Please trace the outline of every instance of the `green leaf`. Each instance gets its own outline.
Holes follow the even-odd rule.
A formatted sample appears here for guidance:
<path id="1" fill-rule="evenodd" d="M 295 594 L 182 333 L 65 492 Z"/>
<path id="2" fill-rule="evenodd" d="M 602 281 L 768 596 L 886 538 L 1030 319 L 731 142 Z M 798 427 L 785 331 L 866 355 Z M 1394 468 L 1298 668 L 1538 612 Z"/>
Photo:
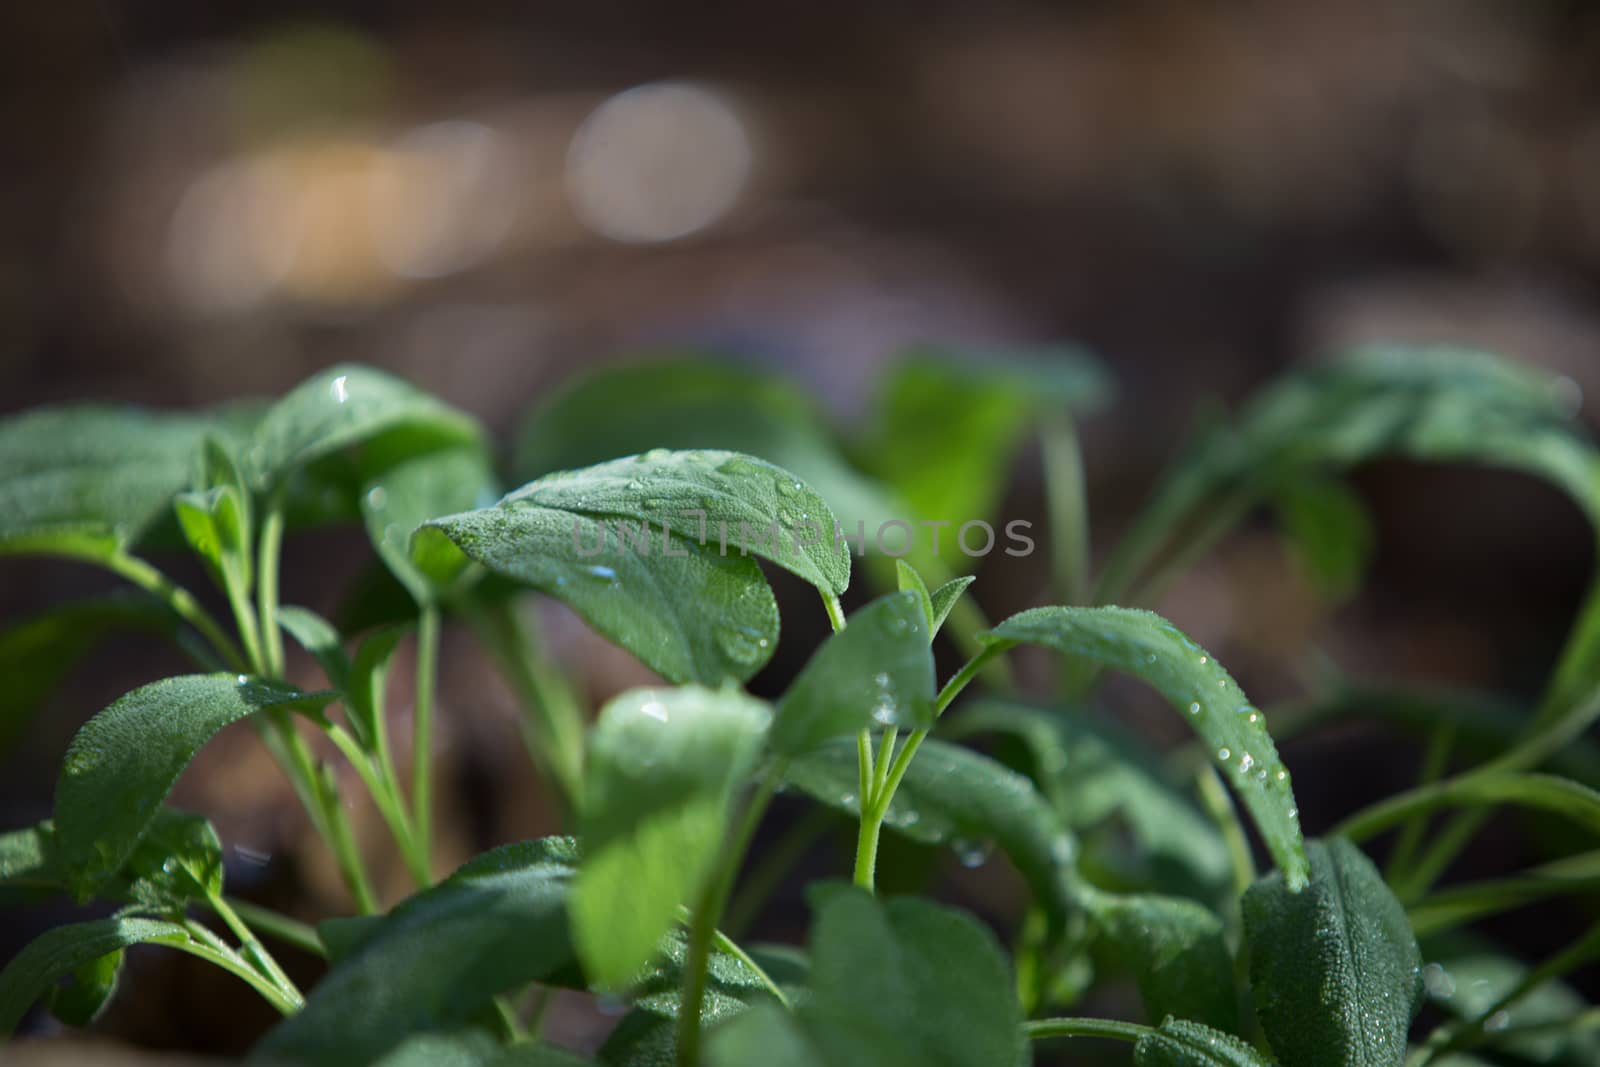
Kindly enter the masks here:
<path id="1" fill-rule="evenodd" d="M 884 903 L 857 889 L 840 888 L 824 895 L 811 935 L 812 982 L 809 996 L 802 998 L 792 1021 L 780 1012 L 758 1008 L 741 1014 L 711 1036 L 711 1061 L 719 1067 L 741 1067 L 753 1063 L 792 1065 L 825 1063 L 833 1067 L 1002 1067 L 1028 1062 L 1028 1047 L 1021 1030 L 1022 1016 L 1008 962 L 991 932 L 966 915 L 914 898 L 897 898 Z"/>
<path id="2" fill-rule="evenodd" d="M 1298 814 L 1287 769 L 1283 766 L 1262 715 L 1218 662 L 1172 624 L 1152 613 L 1128 609 L 1046 607 L 1015 614 L 983 637 L 987 642 L 1004 648 L 1023 643 L 1036 644 L 1132 674 L 1156 688 L 1189 723 L 1221 767 L 1225 779 L 1242 800 L 1293 892 L 1305 884 L 1307 871 Z"/>
<path id="3" fill-rule="evenodd" d="M 509 1046 L 503 1045 L 495 1035 L 482 1027 L 419 1034 L 407 1039 L 377 1062 L 375 1067 L 581 1067 L 592 1062 L 560 1048 L 541 1043 L 521 1043 Z"/>
<path id="4" fill-rule="evenodd" d="M 242 595 L 248 592 L 252 578 L 252 553 L 246 506 L 240 493 L 231 486 L 223 485 L 203 491 L 186 491 L 175 496 L 174 506 L 180 528 L 188 543 L 206 564 L 221 589 L 239 589 Z"/>
<path id="5" fill-rule="evenodd" d="M 1562 1022 L 1573 1020 L 1591 1007 L 1584 997 L 1566 983 L 1553 980 L 1536 987 L 1496 1017 L 1493 1025 L 1486 1028 L 1485 1046 L 1530 1063 L 1580 1066 L 1600 1062 L 1600 1035 L 1591 1030 L 1559 1026 Z M 1494 952 L 1472 952 L 1450 956 L 1427 965 L 1422 972 L 1428 999 L 1440 1009 L 1466 1022 L 1480 1018 L 1523 982 L 1531 969 L 1524 963 Z M 1533 1032 L 1516 1032 L 1524 1028 L 1539 1028 Z"/>
<path id="6" fill-rule="evenodd" d="M 1407 1032 L 1422 995 L 1421 956 L 1402 907 L 1371 862 L 1348 840 L 1336 838 L 1308 843 L 1312 880 L 1299 894 L 1289 890 L 1280 871 L 1255 883 L 1241 899 L 1256 1011 L 1268 1039 L 1281 1060 L 1296 1067 L 1398 1067 L 1405 1057 Z"/>
<path id="7" fill-rule="evenodd" d="M 433 520 L 422 527 L 413 544 L 414 558 L 435 558 L 450 545 L 497 574 L 532 587 L 563 601 L 604 635 L 631 652 L 668 681 L 719 684 L 728 679 L 747 680 L 768 661 L 776 644 L 779 622 L 776 603 L 756 561 L 677 538 L 657 539 L 653 551 L 600 551 L 596 547 L 614 534 L 614 528 L 586 515 L 525 504 L 502 505 Z"/>
<path id="8" fill-rule="evenodd" d="M 687 955 L 686 937 L 676 930 L 665 939 L 656 960 L 628 992 L 634 1009 L 624 1016 L 598 1052 L 599 1062 L 624 1067 L 673 1067 L 676 1047 L 676 1021 L 679 1013 L 683 980 L 682 967 Z M 759 974 L 742 960 L 725 952 L 712 951 L 707 964 L 707 984 L 701 1006 L 701 1026 L 708 1028 L 755 1005 L 777 1002 Z"/>
<path id="9" fill-rule="evenodd" d="M 342 639 L 337 629 L 320 615 L 307 608 L 295 605 L 279 605 L 278 620 L 283 630 L 316 659 L 332 687 L 341 690 L 347 685 L 350 663 L 342 644 Z"/>
<path id="10" fill-rule="evenodd" d="M 202 817 L 163 807 L 122 867 L 97 890 L 102 899 L 125 902 L 140 911 L 171 915 L 180 914 L 188 903 L 222 891 L 223 861 L 221 845 L 212 826 Z M 69 877 L 60 857 L 53 820 L 45 820 L 38 825 L 0 835 L 0 886 L 68 893 Z"/>
<path id="11" fill-rule="evenodd" d="M 976 578 L 972 576 L 963 576 L 944 583 L 930 594 L 930 599 L 933 615 L 931 631 L 937 633 L 961 596 Z"/>
<path id="12" fill-rule="evenodd" d="M 456 576 L 448 569 L 430 569 L 427 560 L 412 560 L 409 543 L 416 528 L 428 520 L 491 503 L 495 497 L 489 459 L 480 445 L 438 450 L 400 462 L 382 471 L 365 485 L 360 498 L 360 507 L 368 533 L 381 559 L 419 604 L 432 603 L 440 590 Z"/>
<path id="13" fill-rule="evenodd" d="M 633 690 L 605 705 L 591 734 L 580 815 L 585 856 L 572 901 L 573 939 L 591 983 L 604 988 L 619 988 L 647 964 L 678 912 L 711 871 L 722 847 L 733 793 L 752 768 L 772 714 L 766 705 L 736 692 L 687 687 L 668 690 Z"/>
<path id="14" fill-rule="evenodd" d="M 73 968 L 69 984 L 52 986 L 45 993 L 45 1001 L 52 1015 L 66 1025 L 74 1027 L 87 1027 L 101 1012 L 114 994 L 120 975 L 124 952 L 120 949 Z"/>
<path id="15" fill-rule="evenodd" d="M 1087 911 L 1096 937 L 1111 957 L 1123 961 L 1134 973 L 1148 1017 L 1153 1020 L 1176 1015 L 1228 1032 L 1237 1029 L 1233 958 L 1227 947 L 1222 920 L 1214 913 L 1191 900 L 1153 895 L 1120 895 L 1104 893 L 1082 884 L 1075 895 Z"/>
<path id="16" fill-rule="evenodd" d="M 84 724 L 68 748 L 56 790 L 55 819 L 61 857 L 75 893 L 87 894 L 129 858 L 176 780 L 198 750 L 222 728 L 259 711 L 271 709 L 314 709 L 326 704 L 333 694 L 308 694 L 292 688 L 243 676 L 219 674 L 181 676 L 146 685 L 121 698 Z"/>
<path id="17" fill-rule="evenodd" d="M 897 587 L 900 591 L 912 593 L 916 595 L 924 613 L 930 640 L 935 632 L 934 611 L 930 593 L 923 579 L 913 566 L 902 559 L 895 560 L 897 579 Z"/>
<path id="18" fill-rule="evenodd" d="M 1048 710 L 992 699 L 964 707 L 945 735 L 955 740 L 976 733 L 1001 733 L 1019 738 L 1031 758 L 1033 776 L 1059 816 L 1071 828 L 1084 834 L 1116 818 L 1127 832 L 1117 834 L 1103 856 L 1118 884 L 1172 892 L 1213 903 L 1230 881 L 1225 842 L 1216 828 L 1147 748 L 1115 725 L 1087 714 Z"/>
<path id="19" fill-rule="evenodd" d="M 1137 1067 L 1272 1067 L 1271 1062 L 1235 1036 L 1189 1020 L 1168 1017 L 1156 1032 L 1142 1037 L 1135 1046 L 1134 1061 Z"/>
<path id="20" fill-rule="evenodd" d="M 1443 808 L 1495 806 L 1507 804 L 1559 815 L 1600 836 L 1600 792 L 1566 778 L 1547 774 L 1480 771 L 1419 788 L 1368 808 L 1342 823 L 1337 832 L 1358 841 L 1364 840 L 1414 814 L 1423 814 Z"/>
<path id="21" fill-rule="evenodd" d="M 1374 537 L 1371 522 L 1361 501 L 1342 483 L 1325 479 L 1293 482 L 1277 490 L 1274 500 L 1281 523 L 1301 564 L 1321 593 L 1329 599 L 1338 600 L 1352 595 L 1359 586 L 1372 554 Z"/>
<path id="22" fill-rule="evenodd" d="M 959 559 L 954 539 L 961 523 L 992 518 L 1009 478 L 1010 468 L 1032 422 L 1046 412 L 1097 407 L 1109 396 L 1109 381 L 1101 367 L 1078 349 L 1063 348 L 1029 352 L 985 353 L 964 361 L 938 349 L 921 349 L 901 358 L 890 370 L 880 390 L 878 427 L 865 453 L 874 469 L 922 519 L 950 523 L 941 542 L 941 554 Z"/>
<path id="23" fill-rule="evenodd" d="M 226 416 L 155 413 L 132 408 L 84 405 L 41 409 L 0 419 L 0 469 L 7 473 L 0 485 L 0 551 L 49 551 L 56 536 L 94 534 L 116 548 L 138 544 L 170 518 L 172 497 L 187 486 L 194 456 L 206 434 L 219 428 Z"/>
<path id="24" fill-rule="evenodd" d="M 836 736 L 855 733 L 874 724 L 921 728 L 932 726 L 935 677 L 926 614 L 916 592 L 898 592 L 881 597 L 855 613 L 846 628 L 826 639 L 779 701 L 772 728 L 771 745 L 780 755 L 799 755 Z"/>
<path id="25" fill-rule="evenodd" d="M 387 626 L 367 636 L 358 646 L 347 676 L 347 683 L 343 691 L 349 718 L 358 740 L 370 751 L 374 751 L 381 726 L 389 667 L 399 643 L 410 630 L 410 626 Z"/>
<path id="26" fill-rule="evenodd" d="M 52 928 L 29 943 L 0 972 L 0 1038 L 13 1032 L 30 1006 L 49 991 L 58 980 L 87 965 L 135 944 L 147 942 L 186 943 L 189 939 L 182 927 L 167 921 L 136 918 L 110 918 Z"/>
<path id="27" fill-rule="evenodd" d="M 883 488 L 850 467 L 835 445 L 831 429 L 808 395 L 782 379 L 724 363 L 692 358 L 672 358 L 651 363 L 609 367 L 573 378 L 528 416 L 518 434 L 512 471 L 521 481 L 659 447 L 728 449 L 756 456 L 781 467 L 816 489 L 840 521 L 852 532 L 859 521 L 871 532 L 882 521 L 902 513 Z"/>
<path id="28" fill-rule="evenodd" d="M 0 678 L 7 680 L 0 696 L 0 750 L 4 750 L 80 659 L 105 637 L 116 631 L 147 632 L 170 638 L 177 630 L 177 618 L 167 606 L 146 593 L 123 590 L 103 597 L 59 604 L 43 615 L 0 631 Z"/>
<path id="29" fill-rule="evenodd" d="M 638 455 L 541 478 L 506 496 L 501 506 L 531 505 L 603 518 L 630 519 L 658 530 L 671 528 L 703 548 L 713 543 L 766 558 L 829 594 L 841 595 L 849 585 L 851 564 L 848 546 L 835 537 L 835 517 L 819 494 L 793 474 L 769 462 L 736 452 L 703 450 L 673 451 L 658 448 Z"/>
<path id="30" fill-rule="evenodd" d="M 370 473 L 387 469 L 403 458 L 454 445 L 477 445 L 483 434 L 474 420 L 408 383 L 370 367 L 346 364 L 328 368 L 295 387 L 265 413 L 256 429 L 251 465 L 257 479 L 264 487 L 276 486 L 305 465 L 361 444 L 365 452 L 356 469 Z"/>
<path id="31" fill-rule="evenodd" d="M 576 845 L 569 839 L 551 838 L 502 847 L 476 858 L 439 885 L 412 896 L 365 930 L 310 994 L 304 1009 L 272 1030 L 255 1050 L 260 1060 L 335 1065 L 372 1062 L 413 1033 L 456 1030 L 488 1006 L 494 995 L 550 978 L 571 964 L 572 955 L 567 933 L 566 898 L 577 860 Z"/>

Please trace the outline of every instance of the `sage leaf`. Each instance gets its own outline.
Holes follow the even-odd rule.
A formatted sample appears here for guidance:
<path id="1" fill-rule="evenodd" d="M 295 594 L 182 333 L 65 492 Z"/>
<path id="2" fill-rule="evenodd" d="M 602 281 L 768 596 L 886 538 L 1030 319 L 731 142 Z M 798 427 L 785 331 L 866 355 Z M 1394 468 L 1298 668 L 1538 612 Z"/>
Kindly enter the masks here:
<path id="1" fill-rule="evenodd" d="M 85 896 L 129 858 L 178 777 L 198 750 L 224 727 L 260 711 L 272 709 L 314 710 L 330 702 L 331 693 L 314 694 L 240 675 L 185 675 L 146 685 L 122 697 L 88 721 L 75 736 L 65 756 L 55 796 L 55 824 L 61 859 L 74 892 Z"/>
<path id="2" fill-rule="evenodd" d="M 1330 480 L 1302 480 L 1283 486 L 1274 495 L 1275 508 L 1292 549 L 1317 590 L 1327 599 L 1340 600 L 1352 595 L 1359 586 L 1373 552 L 1374 536 L 1370 518 L 1360 500 L 1344 484 Z"/>
<path id="3" fill-rule="evenodd" d="M 930 593 L 930 602 L 933 614 L 931 629 L 935 634 L 941 628 L 960 597 L 975 580 L 975 576 L 962 576 L 946 582 Z"/>
<path id="4" fill-rule="evenodd" d="M 600 517 L 626 518 L 662 530 L 670 528 L 703 547 L 713 543 L 770 560 L 827 593 L 840 596 L 849 585 L 851 564 L 848 546 L 836 536 L 834 515 L 820 495 L 792 473 L 756 457 L 730 451 L 652 449 L 645 453 L 539 479 L 507 495 L 502 506 L 525 504 Z"/>
<path id="5" fill-rule="evenodd" d="M 171 921 L 125 917 L 104 919 L 56 927 L 45 932 L 22 949 L 0 972 L 0 1038 L 11 1034 L 31 1005 L 50 990 L 59 979 L 91 963 L 136 944 L 148 942 L 188 943 L 189 937 L 182 927 Z"/>
<path id="6" fill-rule="evenodd" d="M 1029 1051 L 1021 1030 L 1022 1016 L 1008 962 L 991 932 L 966 915 L 918 899 L 897 898 L 884 903 L 857 889 L 842 887 L 823 895 L 810 938 L 811 987 L 792 1016 L 759 1007 L 743 1013 L 712 1034 L 709 1044 L 712 1062 L 720 1067 L 760 1063 L 849 1067 L 1000 1067 L 1027 1063 Z"/>
<path id="7" fill-rule="evenodd" d="M 278 620 L 281 627 L 288 634 L 319 663 L 332 688 L 345 689 L 351 664 L 343 646 L 341 636 L 335 627 L 323 617 L 310 609 L 296 605 L 281 605 L 278 610 Z"/>
<path id="8" fill-rule="evenodd" d="M 858 522 L 869 531 L 904 511 L 883 488 L 852 467 L 841 454 L 828 423 L 805 392 L 781 378 L 723 362 L 679 356 L 650 362 L 608 367 L 568 380 L 526 418 L 517 436 L 511 472 L 522 481 L 660 447 L 677 449 L 712 448 L 738 451 L 774 463 L 816 489 L 836 517 L 852 532 Z"/>
<path id="9" fill-rule="evenodd" d="M 241 590 L 241 595 L 248 592 L 252 579 L 250 531 L 244 498 L 233 486 L 222 485 L 203 491 L 189 491 L 177 494 L 174 506 L 180 528 L 189 545 L 203 560 L 220 588 Z"/>
<path id="10" fill-rule="evenodd" d="M 934 612 L 931 596 L 925 582 L 914 567 L 902 559 L 897 559 L 895 563 L 898 589 L 903 592 L 908 592 L 916 595 L 925 615 L 930 641 L 934 630 Z"/>
<path id="11" fill-rule="evenodd" d="M 413 542 L 413 556 L 435 575 L 444 572 L 439 560 L 446 550 L 460 553 L 501 576 L 532 587 L 566 603 L 603 635 L 625 648 L 669 681 L 719 684 L 728 679 L 745 681 L 766 663 L 775 647 L 779 625 L 776 601 L 755 560 L 663 534 L 655 538 L 656 550 L 605 552 L 595 549 L 614 533 L 614 527 L 586 515 L 525 504 L 501 505 L 437 519 L 424 524 Z"/>
<path id="12" fill-rule="evenodd" d="M 0 469 L 7 473 L 0 485 L 0 551 L 50 552 L 56 536 L 93 535 L 102 538 L 110 549 L 128 548 L 149 538 L 165 524 L 170 529 L 171 499 L 188 484 L 193 457 L 207 433 L 216 430 L 226 417 L 149 412 L 133 408 L 85 405 L 40 409 L 0 419 Z"/>
<path id="13" fill-rule="evenodd" d="M 125 902 L 138 911 L 168 915 L 180 914 L 190 901 L 203 900 L 222 891 L 223 867 L 222 849 L 214 829 L 205 818 L 163 807 L 120 870 L 96 891 L 102 899 Z M 53 820 L 46 820 L 34 826 L 0 835 L 0 886 L 65 893 L 71 890 L 67 871 L 60 858 Z"/>
<path id="14" fill-rule="evenodd" d="M 1369 859 L 1347 840 L 1335 838 L 1307 844 L 1311 867 L 1311 884 L 1298 894 L 1288 889 L 1281 871 L 1261 879 L 1243 894 L 1242 909 L 1256 1012 L 1272 1048 L 1288 1067 L 1395 1067 L 1405 1059 L 1407 1031 L 1422 994 L 1421 957 L 1403 909 Z"/>
<path id="15" fill-rule="evenodd" d="M 1089 914 L 1095 936 L 1113 957 L 1125 961 L 1134 974 L 1148 1018 L 1180 1016 L 1229 1033 L 1237 1029 L 1237 1005 L 1235 996 L 1233 958 L 1227 947 L 1222 920 L 1213 912 L 1191 900 L 1154 895 L 1106 893 L 1080 882 L 1074 896 Z"/>
<path id="16" fill-rule="evenodd" d="M 1177 1018 L 1167 1018 L 1155 1032 L 1141 1037 L 1134 1047 L 1134 1062 L 1137 1067 L 1272 1067 L 1272 1062 L 1235 1036 L 1193 1021 Z"/>
<path id="17" fill-rule="evenodd" d="M 1292 892 L 1304 886 L 1308 871 L 1289 771 L 1283 766 L 1262 715 L 1215 659 L 1168 621 L 1152 613 L 1133 609 L 1045 607 L 1013 615 L 983 637 L 986 642 L 1004 648 L 1024 643 L 1040 645 L 1134 675 L 1156 688 L 1181 715 L 1209 749 L 1229 785 L 1243 801 Z"/>
<path id="18" fill-rule="evenodd" d="M 305 465 L 361 444 L 366 454 L 358 465 L 359 471 L 378 472 L 407 457 L 453 445 L 478 444 L 482 432 L 474 420 L 403 380 L 369 367 L 349 364 L 327 368 L 298 385 L 267 410 L 256 427 L 250 465 L 262 487 L 276 486 Z"/>
<path id="19" fill-rule="evenodd" d="M 1573 1067 L 1600 1062 L 1600 1036 L 1591 1029 L 1559 1026 L 1591 1009 L 1590 1003 L 1569 984 L 1553 979 L 1534 988 L 1497 1016 L 1484 1035 L 1484 1048 L 1497 1050 L 1528 1063 L 1569 1065 Z M 1520 985 L 1528 975 L 1529 966 L 1513 958 L 1491 950 L 1454 952 L 1426 965 L 1422 972 L 1429 1001 L 1458 1020 L 1471 1021 L 1486 1015 L 1500 1000 Z"/>
<path id="20" fill-rule="evenodd" d="M 425 560 L 413 560 L 410 551 L 411 535 L 426 520 L 493 503 L 495 495 L 488 457 L 480 445 L 440 449 L 396 463 L 366 482 L 358 502 L 368 534 L 381 559 L 419 604 L 430 604 L 456 575 L 451 569 L 429 570 Z"/>
<path id="21" fill-rule="evenodd" d="M 922 728 L 932 725 L 935 676 L 925 609 L 915 591 L 887 594 L 854 613 L 845 629 L 826 638 L 778 703 L 769 740 L 775 752 L 786 755 L 802 754 L 828 739 L 877 725 Z"/>
<path id="22" fill-rule="evenodd" d="M 337 1065 L 372 1062 L 414 1033 L 455 1030 L 486 1008 L 494 995 L 554 976 L 570 965 L 573 956 L 567 934 L 566 900 L 577 862 L 577 848 L 570 839 L 551 838 L 501 847 L 474 859 L 438 885 L 407 899 L 367 928 L 308 996 L 304 1009 L 269 1032 L 253 1053 L 259 1061 Z"/>
<path id="23" fill-rule="evenodd" d="M 620 988 L 647 964 L 678 912 L 708 875 L 721 852 L 733 793 L 753 767 L 771 717 L 768 706 L 733 690 L 683 689 L 629 691 L 605 705 L 591 734 L 579 818 L 585 853 L 572 900 L 573 939 L 587 975 L 600 988 Z"/>
<path id="24" fill-rule="evenodd" d="M 67 1026 L 87 1027 L 103 1010 L 115 992 L 125 953 L 120 949 L 73 968 L 68 985 L 53 985 L 45 992 L 45 1001 L 52 1015 Z"/>

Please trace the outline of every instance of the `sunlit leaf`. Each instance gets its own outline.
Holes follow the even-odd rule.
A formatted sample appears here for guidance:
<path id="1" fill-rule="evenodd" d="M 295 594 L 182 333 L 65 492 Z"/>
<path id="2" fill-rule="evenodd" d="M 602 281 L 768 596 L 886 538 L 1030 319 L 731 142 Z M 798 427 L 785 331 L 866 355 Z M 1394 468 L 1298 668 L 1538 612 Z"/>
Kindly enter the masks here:
<path id="1" fill-rule="evenodd" d="M 1135 1046 L 1134 1061 L 1136 1067 L 1273 1067 L 1272 1063 L 1234 1035 L 1189 1020 L 1169 1018 L 1152 1034 L 1142 1037 Z"/>

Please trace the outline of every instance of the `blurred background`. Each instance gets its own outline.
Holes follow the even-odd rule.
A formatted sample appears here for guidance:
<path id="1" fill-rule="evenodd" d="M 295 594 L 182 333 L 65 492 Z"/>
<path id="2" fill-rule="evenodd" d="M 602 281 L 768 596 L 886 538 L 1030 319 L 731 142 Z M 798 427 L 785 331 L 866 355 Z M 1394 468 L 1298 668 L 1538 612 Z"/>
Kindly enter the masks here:
<path id="1" fill-rule="evenodd" d="M 334 361 L 366 361 L 410 378 L 507 435 L 527 408 L 572 374 L 621 358 L 702 350 L 779 373 L 813 393 L 844 428 L 860 422 L 888 359 L 920 340 L 976 351 L 1071 340 L 1096 352 L 1117 380 L 1118 402 L 1082 427 L 1097 544 L 1110 544 L 1208 406 L 1232 405 L 1279 371 L 1364 339 L 1447 340 L 1488 348 L 1567 377 L 1593 399 L 1600 388 L 1600 7 L 1580 0 L 1288 0 L 1104 3 L 670 5 L 628 0 L 515 4 L 70 2 L 0 10 L 0 413 L 87 397 L 180 407 L 276 393 Z M 1363 675 L 1481 686 L 1524 701 L 1535 696 L 1588 579 L 1593 541 L 1578 510 L 1552 489 L 1511 475 L 1383 462 L 1355 478 L 1378 531 L 1371 587 L 1336 610 L 1319 600 L 1270 529 L 1250 527 L 1170 593 L 1162 609 L 1225 659 L 1261 702 L 1293 696 L 1312 649 Z M 216 817 L 236 890 L 309 919 L 341 908 L 337 879 L 275 770 L 247 733 L 227 734 L 206 752 L 173 800 Z M 443 677 L 448 860 L 554 828 L 554 815 L 517 746 L 513 706 L 464 635 L 450 631 Z M 123 995 L 98 1027 L 105 1039 L 158 1048 L 237 1054 L 270 1022 L 270 1010 L 186 959 L 137 952 Z M 152 638 L 107 647 L 0 756 L 0 825 L 47 817 L 57 760 L 77 725 L 124 690 L 184 663 Z M 1419 754 L 1351 727 L 1286 747 L 1309 831 L 1414 778 Z M 365 558 L 359 532 L 310 533 L 289 547 L 286 598 L 319 605 Z M 77 567 L 10 560 L 0 565 L 0 624 L 108 584 Z M 646 677 L 641 668 L 555 612 L 553 638 L 596 700 Z M 941 894 L 1005 926 L 1016 921 L 1018 885 L 999 862 L 933 872 Z M 992 617 L 1042 601 L 1044 555 L 987 565 L 978 596 Z M 755 688 L 777 692 L 826 629 L 819 612 L 786 603 L 784 647 Z M 1555 906 L 1506 930 L 1530 959 L 1561 946 L 1578 919 Z M 1495 823 L 1470 861 L 1501 872 L 1533 855 L 1513 822 Z M 1038 455 L 1023 454 L 1002 511 L 1043 523 Z M 606 1016 L 576 999 L 551 1025 L 576 1047 L 603 1036 Z M 798 893 L 778 897 L 757 932 L 799 941 L 806 913 Z M 66 908 L 0 917 L 0 960 Z M 1183 729 L 1136 695 L 1128 715 L 1158 741 Z M 848 848 L 821 841 L 806 873 L 845 874 Z"/>

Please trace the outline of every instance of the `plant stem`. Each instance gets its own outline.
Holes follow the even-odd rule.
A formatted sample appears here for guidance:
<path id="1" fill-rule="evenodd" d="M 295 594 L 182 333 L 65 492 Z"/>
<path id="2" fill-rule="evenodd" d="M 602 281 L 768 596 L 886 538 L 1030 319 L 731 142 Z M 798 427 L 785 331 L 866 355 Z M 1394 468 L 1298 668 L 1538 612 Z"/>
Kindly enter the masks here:
<path id="1" fill-rule="evenodd" d="M 1136 1042 L 1145 1037 L 1157 1033 L 1152 1027 L 1115 1020 L 1071 1017 L 1054 1018 L 1023 1022 L 1023 1032 L 1029 1041 L 1060 1037 L 1083 1037 L 1111 1039 L 1132 1042 Z"/>
<path id="2" fill-rule="evenodd" d="M 759 913 L 760 909 L 788 872 L 827 830 L 835 816 L 830 809 L 819 806 L 810 809 L 771 846 L 743 880 L 743 885 L 727 910 L 723 928 L 736 937 L 742 935 Z"/>
<path id="3" fill-rule="evenodd" d="M 1401 884 L 1414 859 L 1417 849 L 1421 846 L 1429 821 L 1426 815 L 1417 815 L 1409 819 L 1402 828 L 1386 865 L 1386 879 L 1393 885 Z M 1431 784 L 1442 777 L 1447 766 L 1455 735 L 1455 728 L 1452 723 L 1442 722 L 1431 731 L 1418 784 Z"/>
<path id="4" fill-rule="evenodd" d="M 373 766 L 371 755 L 365 751 L 351 734 L 341 726 L 336 725 L 325 732 L 358 774 L 386 823 L 417 886 L 424 889 L 431 884 L 431 866 L 425 854 L 419 847 L 407 810 L 392 772 L 386 774 Z"/>
<path id="5" fill-rule="evenodd" d="M 281 678 L 285 667 L 283 641 L 277 618 L 279 598 L 279 566 L 284 525 L 284 487 L 280 485 L 270 493 L 260 529 L 257 574 L 257 613 L 261 632 L 262 666 L 270 677 Z"/>
<path id="6" fill-rule="evenodd" d="M 1253 856 L 1236 808 L 1228 791 L 1214 767 L 1206 765 L 1197 776 L 1197 787 L 1202 806 L 1221 832 L 1229 856 L 1236 894 L 1241 894 L 1255 882 L 1257 874 Z"/>
<path id="7" fill-rule="evenodd" d="M 170 940 L 160 942 L 181 951 L 212 963 L 246 982 L 284 1016 L 294 1015 L 303 1005 L 303 1000 L 277 987 L 262 974 L 225 946 L 218 948 L 199 935 L 205 928 L 190 920 L 183 923 L 192 940 L 182 942 Z"/>
<path id="8" fill-rule="evenodd" d="M 870 893 L 875 893 L 875 866 L 883 816 L 877 812 L 875 806 L 869 807 L 863 804 L 860 817 L 853 875 L 854 884 Z"/>
<path id="9" fill-rule="evenodd" d="M 1041 446 L 1052 548 L 1052 568 L 1057 594 L 1065 605 L 1080 604 L 1087 598 L 1090 537 L 1083 462 L 1077 433 L 1071 416 L 1064 411 L 1044 420 L 1041 430 Z"/>
<path id="10" fill-rule="evenodd" d="M 241 899 L 224 897 L 237 916 L 255 930 L 316 956 L 326 958 L 327 952 L 315 930 L 311 925 Z"/>
<path id="11" fill-rule="evenodd" d="M 308 811 L 314 825 L 333 853 L 343 881 L 361 913 L 372 914 L 378 910 L 376 898 L 339 797 L 336 784 L 329 775 L 321 774 L 304 740 L 286 715 L 269 713 L 275 742 L 280 749 L 281 761 Z"/>
<path id="12" fill-rule="evenodd" d="M 786 770 L 786 763 L 780 762 L 772 766 L 747 804 L 740 824 L 733 837 L 725 860 L 708 878 L 703 888 L 689 928 L 683 987 L 678 1016 L 676 1059 L 678 1067 L 698 1067 L 702 1008 L 711 946 L 716 938 L 718 926 L 740 866 L 758 825 Z"/>
<path id="13" fill-rule="evenodd" d="M 290 977 L 285 973 L 267 949 L 260 943 L 255 934 L 227 902 L 219 892 L 207 893 L 208 904 L 239 940 L 244 957 L 249 962 L 254 963 L 266 978 L 288 997 L 303 1003 L 304 997 Z"/>
<path id="14" fill-rule="evenodd" d="M 432 723 L 435 698 L 440 631 L 440 616 L 437 606 L 430 603 L 422 607 L 418 621 L 412 764 L 412 825 L 415 846 L 423 872 L 424 885 L 431 883 L 432 829 Z"/>
<path id="15" fill-rule="evenodd" d="M 195 628 L 235 672 L 245 672 L 252 669 L 251 663 L 241 652 L 238 646 L 214 618 L 188 591 L 177 585 L 155 568 L 140 558 L 118 552 L 108 556 L 73 554 L 73 558 L 100 563 L 115 573 L 162 600 L 181 618 Z"/>

